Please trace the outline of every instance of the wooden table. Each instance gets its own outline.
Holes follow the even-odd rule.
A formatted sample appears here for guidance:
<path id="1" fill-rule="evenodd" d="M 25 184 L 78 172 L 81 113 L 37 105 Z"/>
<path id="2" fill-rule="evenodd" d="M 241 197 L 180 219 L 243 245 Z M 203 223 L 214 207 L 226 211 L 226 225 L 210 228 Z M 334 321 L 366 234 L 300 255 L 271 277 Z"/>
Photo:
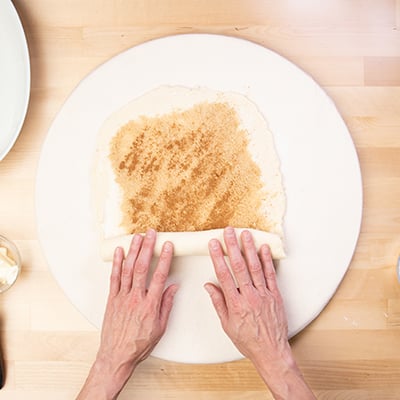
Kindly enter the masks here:
<path id="1" fill-rule="evenodd" d="M 15 241 L 23 256 L 23 272 L 16 285 L 0 297 L 0 319 L 1 339 L 7 371 L 7 383 L 0 396 L 5 399 L 73 399 L 82 384 L 97 350 L 99 334 L 68 301 L 52 277 L 39 245 L 36 229 L 34 196 L 36 172 L 40 151 L 50 123 L 68 95 L 82 78 L 107 59 L 132 46 L 150 39 L 172 34 L 199 32 L 218 33 L 249 39 L 278 52 L 311 74 L 332 98 L 346 121 L 357 148 L 363 177 L 364 211 L 361 234 L 351 266 L 335 296 L 317 320 L 292 340 L 294 352 L 305 377 L 320 399 L 400 399 L 400 286 L 396 278 L 395 266 L 400 250 L 400 0 L 271 1 L 253 0 L 166 0 L 162 1 L 130 0 L 107 1 L 95 0 L 14 0 L 26 31 L 31 55 L 32 87 L 30 106 L 24 127 L 14 148 L 0 164 L 0 233 Z M 272 398 L 248 360 L 218 365 L 182 365 L 150 358 L 139 367 L 120 399 L 261 399 Z"/>

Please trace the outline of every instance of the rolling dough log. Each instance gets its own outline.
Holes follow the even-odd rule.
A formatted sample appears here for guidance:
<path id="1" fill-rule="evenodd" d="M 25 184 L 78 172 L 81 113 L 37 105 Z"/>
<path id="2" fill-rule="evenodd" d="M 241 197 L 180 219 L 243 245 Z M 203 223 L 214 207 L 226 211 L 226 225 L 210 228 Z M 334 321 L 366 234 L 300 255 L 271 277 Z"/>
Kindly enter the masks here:
<path id="1" fill-rule="evenodd" d="M 204 256 L 209 255 L 208 246 L 209 241 L 214 238 L 219 240 L 226 252 L 223 236 L 223 229 L 215 229 L 211 230 L 192 232 L 163 232 L 157 233 L 157 241 L 155 246 L 154 255 L 159 257 L 162 246 L 165 241 L 171 241 L 174 245 L 174 256 Z M 246 229 L 252 233 L 257 250 L 264 243 L 269 245 L 274 259 L 283 259 L 285 256 L 282 240 L 278 234 L 251 229 Z M 101 256 L 104 261 L 112 261 L 115 247 L 122 247 L 127 254 L 133 235 L 122 235 L 103 240 L 101 246 Z M 237 228 L 235 233 L 239 236 L 245 228 Z"/>

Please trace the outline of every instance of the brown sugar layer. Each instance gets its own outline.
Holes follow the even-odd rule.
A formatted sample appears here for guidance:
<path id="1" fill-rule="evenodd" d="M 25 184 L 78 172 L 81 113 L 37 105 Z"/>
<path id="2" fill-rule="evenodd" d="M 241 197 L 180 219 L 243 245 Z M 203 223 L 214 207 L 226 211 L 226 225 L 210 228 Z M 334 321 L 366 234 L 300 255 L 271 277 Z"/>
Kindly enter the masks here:
<path id="1" fill-rule="evenodd" d="M 268 231 L 269 225 L 261 210 L 262 201 L 265 197 L 260 170 L 248 151 L 248 133 L 239 127 L 239 121 L 235 110 L 226 103 L 198 103 L 189 109 L 154 117 L 141 117 L 122 126 L 111 142 L 109 157 L 118 183 L 123 190 L 122 208 L 123 218 L 122 225 L 129 233 L 142 232 L 151 227 L 159 231 L 167 232 L 204 230 L 222 228 L 228 225 L 239 227 L 247 227 Z"/>

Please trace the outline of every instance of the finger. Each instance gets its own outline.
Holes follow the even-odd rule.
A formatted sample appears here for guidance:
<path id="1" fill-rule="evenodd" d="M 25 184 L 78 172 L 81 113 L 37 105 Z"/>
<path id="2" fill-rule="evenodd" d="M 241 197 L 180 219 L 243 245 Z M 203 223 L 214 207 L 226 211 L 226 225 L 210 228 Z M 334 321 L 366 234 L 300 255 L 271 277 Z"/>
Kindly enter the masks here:
<path id="1" fill-rule="evenodd" d="M 222 325 L 226 325 L 227 319 L 228 321 L 228 311 L 224 296 L 222 290 L 213 284 L 209 283 L 208 283 L 204 285 L 204 287 L 210 296 L 212 302 L 217 314 L 221 321 Z"/>
<path id="2" fill-rule="evenodd" d="M 126 261 L 124 261 L 132 266 L 134 265 L 139 254 L 143 239 L 142 235 L 138 234 L 134 234 L 126 257 Z"/>
<path id="3" fill-rule="evenodd" d="M 132 289 L 137 289 L 143 295 L 145 294 L 146 286 L 147 279 L 151 261 L 153 256 L 154 248 L 156 240 L 156 233 L 154 229 L 149 229 L 146 233 L 138 256 L 134 265 L 133 278 L 132 285 Z"/>
<path id="4" fill-rule="evenodd" d="M 235 282 L 231 273 L 226 263 L 223 252 L 222 247 L 219 241 L 213 238 L 209 243 L 209 250 L 216 274 L 218 280 L 222 291 L 227 302 L 239 295 Z"/>
<path id="5" fill-rule="evenodd" d="M 277 283 L 276 274 L 274 266 L 270 249 L 267 244 L 263 244 L 260 249 L 260 256 L 263 266 L 264 274 L 266 282 L 267 287 L 272 293 L 276 294 L 280 294 Z"/>
<path id="6" fill-rule="evenodd" d="M 143 239 L 141 235 L 135 234 L 132 239 L 129 250 L 122 267 L 121 280 L 121 291 L 126 294 L 131 290 L 132 285 L 133 273 L 134 265 L 139 254 Z"/>
<path id="7" fill-rule="evenodd" d="M 113 259 L 112 270 L 110 278 L 110 296 L 114 297 L 118 294 L 120 290 L 121 278 L 122 262 L 123 264 L 124 254 L 123 250 L 121 247 L 117 247 L 115 250 Z"/>
<path id="8" fill-rule="evenodd" d="M 153 274 L 149 287 L 148 296 L 152 297 L 158 300 L 158 303 L 160 303 L 161 299 L 168 276 L 173 256 L 173 244 L 170 242 L 165 242 L 162 249 L 156 269 Z"/>
<path id="9" fill-rule="evenodd" d="M 260 259 L 259 259 L 252 235 L 249 231 L 246 230 L 242 232 L 241 237 L 242 245 L 245 257 L 250 273 L 254 286 L 258 289 L 265 290 L 266 286 L 266 282 L 263 270 Z"/>
<path id="10" fill-rule="evenodd" d="M 172 308 L 175 295 L 178 290 L 179 286 L 174 284 L 168 287 L 163 294 L 160 307 L 160 321 L 163 332 L 165 332 L 169 318 Z"/>
<path id="11" fill-rule="evenodd" d="M 224 231 L 224 240 L 226 245 L 227 251 L 231 266 L 233 272 L 237 282 L 241 291 L 242 292 L 252 286 L 252 281 L 245 261 L 242 255 L 236 236 L 234 229 L 228 226 Z"/>

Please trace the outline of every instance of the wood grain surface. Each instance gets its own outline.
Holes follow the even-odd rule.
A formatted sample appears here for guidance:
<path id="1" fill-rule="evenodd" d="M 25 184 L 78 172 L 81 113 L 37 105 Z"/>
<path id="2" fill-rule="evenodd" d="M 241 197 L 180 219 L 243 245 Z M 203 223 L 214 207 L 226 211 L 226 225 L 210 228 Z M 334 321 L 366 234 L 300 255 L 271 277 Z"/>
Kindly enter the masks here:
<path id="1" fill-rule="evenodd" d="M 0 335 L 7 372 L 6 386 L 0 391 L 0 399 L 58 400 L 74 398 L 82 384 L 97 350 L 99 334 L 68 301 L 50 273 L 39 244 L 36 229 L 34 196 L 36 171 L 41 147 L 54 116 L 75 86 L 97 66 L 125 49 L 150 39 L 172 34 L 202 32 L 222 34 L 245 38 L 261 44 L 281 54 L 309 73 L 332 97 L 349 128 L 359 155 L 363 179 L 364 201 L 361 235 L 350 268 L 333 299 L 319 317 L 291 341 L 297 359 L 306 379 L 320 399 L 400 399 L 400 286 L 396 278 L 395 265 L 400 252 L 400 0 L 285 0 L 281 1 L 257 0 L 14 0 L 25 28 L 31 56 L 32 87 L 29 111 L 21 134 L 13 149 L 0 164 L 0 233 L 15 241 L 23 256 L 23 272 L 15 286 L 0 296 Z M 140 366 L 122 394 L 120 399 L 265 399 L 272 398 L 248 360 L 216 365 L 183 365 L 150 358 Z"/>

